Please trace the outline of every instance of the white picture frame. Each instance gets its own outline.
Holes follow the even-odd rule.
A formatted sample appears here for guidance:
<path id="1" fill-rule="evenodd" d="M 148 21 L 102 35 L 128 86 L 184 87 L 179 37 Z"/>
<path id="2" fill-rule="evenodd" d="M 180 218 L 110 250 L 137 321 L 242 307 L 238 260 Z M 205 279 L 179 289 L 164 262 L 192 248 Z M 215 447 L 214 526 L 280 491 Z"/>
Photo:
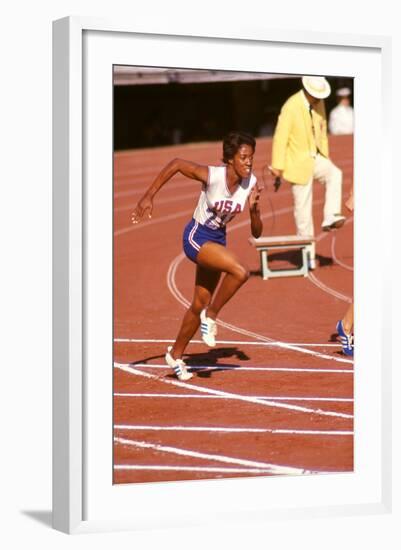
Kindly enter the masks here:
<path id="1" fill-rule="evenodd" d="M 391 42 L 388 37 L 361 36 L 291 32 L 266 29 L 217 29 L 203 36 L 200 29 L 192 28 L 187 33 L 178 27 L 148 29 L 120 22 L 75 17 L 54 21 L 53 48 L 53 430 L 53 527 L 68 533 L 149 528 L 153 526 L 176 526 L 173 515 L 166 507 L 174 492 L 178 507 L 194 498 L 202 506 L 211 501 L 209 517 L 199 518 L 197 511 L 184 513 L 181 524 L 190 525 L 211 521 L 266 521 L 277 518 L 311 518 L 323 515 L 336 516 L 389 513 L 391 509 L 391 433 L 385 428 L 391 424 L 391 389 L 391 358 L 389 346 L 384 345 L 384 305 L 391 303 L 385 271 L 379 268 L 362 280 L 361 275 L 369 265 L 369 254 L 364 239 L 372 246 L 381 245 L 382 255 L 390 256 L 391 242 L 381 237 L 390 232 L 383 186 L 374 187 L 377 181 L 390 181 L 390 165 L 386 146 L 390 124 Z M 111 113 L 106 113 L 95 131 L 106 138 L 95 143 L 87 137 L 93 134 L 93 117 L 110 99 L 110 90 L 103 87 L 112 64 L 188 66 L 177 57 L 183 50 L 191 52 L 192 66 L 209 66 L 211 54 L 224 69 L 305 74 L 333 74 L 355 76 L 356 128 L 355 153 L 355 178 L 364 182 L 364 194 L 356 188 L 356 252 L 357 272 L 356 301 L 361 305 L 356 315 L 356 335 L 359 341 L 373 342 L 368 352 L 362 345 L 356 357 L 357 365 L 364 365 L 356 374 L 356 424 L 361 441 L 356 440 L 356 472 L 340 479 L 321 476 L 317 479 L 256 479 L 196 484 L 191 482 L 161 486 L 122 487 L 116 492 L 105 488 L 111 479 L 105 473 L 112 457 L 111 440 L 109 449 L 111 389 L 107 398 L 107 376 L 99 367 L 98 378 L 92 377 L 91 364 L 111 365 L 110 346 L 107 342 L 111 327 L 111 300 L 107 301 L 98 325 L 94 326 L 94 298 L 110 287 L 111 267 L 107 253 L 96 250 L 92 234 L 96 231 L 107 252 L 111 250 L 110 218 L 108 203 L 111 199 L 112 171 L 110 146 L 111 132 Z M 267 505 L 259 495 L 261 486 L 266 490 L 266 481 L 276 497 Z M 93 339 L 98 337 L 106 343 L 96 356 L 91 349 Z M 93 79 L 99 79 L 98 98 L 87 95 Z M 301 71 L 297 70 L 300 61 L 291 58 L 295 50 L 307 55 Z M 100 286 L 92 282 L 90 272 L 103 267 Z M 370 227 L 366 214 L 374 208 L 377 214 L 375 228 Z M 136 514 L 119 514 L 119 504 L 124 509 L 129 502 Z M 99 437 L 91 421 L 95 414 L 103 432 Z M 89 182 L 96 177 L 100 183 L 95 196 Z M 375 144 L 369 136 L 372 127 L 380 138 Z M 96 166 L 92 158 L 105 159 L 110 154 L 109 160 Z M 263 61 L 265 51 L 274 54 L 269 62 Z M 93 448 L 99 457 L 96 462 L 86 457 L 93 456 Z M 225 505 L 227 509 L 219 515 L 217 507 Z M 234 498 L 241 489 L 241 504 Z M 138 40 L 146 44 L 147 48 L 138 48 Z M 350 59 L 346 67 L 342 61 L 344 56 Z"/>

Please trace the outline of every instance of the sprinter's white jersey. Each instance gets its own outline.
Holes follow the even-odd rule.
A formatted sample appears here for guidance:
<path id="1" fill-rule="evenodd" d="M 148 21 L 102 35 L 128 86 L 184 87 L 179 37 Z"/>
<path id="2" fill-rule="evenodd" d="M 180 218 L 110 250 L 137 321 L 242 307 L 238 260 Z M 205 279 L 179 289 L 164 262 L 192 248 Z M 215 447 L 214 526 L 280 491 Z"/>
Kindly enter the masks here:
<path id="1" fill-rule="evenodd" d="M 197 206 L 194 212 L 193 217 L 197 222 L 213 229 L 222 228 L 238 213 L 243 211 L 249 195 L 257 180 L 253 172 L 248 178 L 242 178 L 240 184 L 232 194 L 227 187 L 226 172 L 226 166 L 208 166 L 209 173 L 207 183 L 203 185 Z"/>

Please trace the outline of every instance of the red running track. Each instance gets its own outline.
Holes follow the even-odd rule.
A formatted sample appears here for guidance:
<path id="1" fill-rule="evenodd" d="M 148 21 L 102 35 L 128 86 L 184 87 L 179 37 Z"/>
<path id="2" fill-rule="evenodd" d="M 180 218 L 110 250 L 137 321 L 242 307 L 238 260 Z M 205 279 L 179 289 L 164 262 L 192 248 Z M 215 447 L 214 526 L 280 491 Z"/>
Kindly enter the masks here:
<path id="1" fill-rule="evenodd" d="M 192 297 L 195 266 L 182 255 L 181 238 L 183 227 L 194 211 L 200 185 L 177 174 L 157 195 L 152 219 L 132 226 L 131 214 L 136 202 L 166 162 L 177 156 L 205 164 L 220 164 L 221 143 L 202 143 L 115 153 L 114 167 L 114 483 L 127 483 L 349 471 L 353 470 L 353 361 L 343 356 L 334 334 L 336 321 L 342 317 L 353 294 L 353 219 L 350 215 L 344 227 L 334 232 L 320 233 L 324 187 L 316 181 L 314 189 L 314 216 L 317 238 L 318 268 L 307 277 L 278 278 L 262 281 L 257 253 L 247 242 L 250 233 L 248 213 L 238 216 L 228 227 L 228 244 L 250 267 L 252 277 L 221 313 L 217 347 L 211 351 L 201 343 L 199 334 L 188 347 L 185 359 L 196 375 L 187 383 L 179 382 L 164 363 L 165 347 L 175 338 L 186 306 Z M 273 192 L 271 179 L 266 177 L 267 191 L 261 196 L 265 235 L 294 234 L 291 190 L 285 183 L 277 194 Z M 331 157 L 344 173 L 344 199 L 348 196 L 353 177 L 353 141 L 351 136 L 331 137 Z M 271 141 L 258 138 L 253 171 L 261 180 L 264 166 L 270 162 Z M 277 253 L 274 265 L 279 266 L 289 258 Z"/>

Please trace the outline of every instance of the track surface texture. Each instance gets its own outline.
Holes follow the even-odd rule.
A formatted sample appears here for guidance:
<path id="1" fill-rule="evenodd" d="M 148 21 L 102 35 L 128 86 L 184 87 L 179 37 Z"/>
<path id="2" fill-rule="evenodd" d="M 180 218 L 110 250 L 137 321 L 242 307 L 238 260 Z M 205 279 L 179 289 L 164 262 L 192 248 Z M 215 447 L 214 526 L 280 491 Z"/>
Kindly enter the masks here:
<path id="1" fill-rule="evenodd" d="M 186 307 L 192 298 L 195 267 L 182 253 L 181 242 L 182 230 L 194 210 L 201 185 L 178 174 L 168 182 L 156 197 L 152 219 L 132 226 L 131 214 L 137 201 L 163 166 L 176 156 L 204 164 L 221 164 L 221 143 L 201 143 L 114 153 L 114 483 L 131 483 L 278 475 L 293 475 L 353 471 L 353 361 L 343 355 L 335 333 L 336 321 L 342 317 L 353 295 L 353 217 L 347 212 L 347 222 L 341 229 L 327 233 L 321 232 L 324 185 L 314 182 L 314 217 L 317 242 L 317 268 L 306 277 L 291 277 L 262 280 L 258 255 L 248 242 L 250 231 L 248 211 L 237 217 L 227 226 L 228 246 L 240 256 L 250 269 L 252 276 L 220 313 L 216 348 L 210 350 L 202 343 L 198 333 L 188 347 L 184 358 L 195 375 L 188 383 L 179 382 L 163 361 L 167 345 L 174 340 Z M 290 185 L 285 184 L 274 194 L 271 177 L 263 176 L 265 167 L 270 161 L 271 139 L 262 137 L 257 142 L 253 171 L 267 185 L 260 201 L 265 235 L 295 235 Z M 353 141 L 351 136 L 330 137 L 331 158 L 344 171 L 343 202 L 349 194 L 353 176 Z M 285 252 L 275 254 L 273 267 L 296 263 L 299 257 Z"/>

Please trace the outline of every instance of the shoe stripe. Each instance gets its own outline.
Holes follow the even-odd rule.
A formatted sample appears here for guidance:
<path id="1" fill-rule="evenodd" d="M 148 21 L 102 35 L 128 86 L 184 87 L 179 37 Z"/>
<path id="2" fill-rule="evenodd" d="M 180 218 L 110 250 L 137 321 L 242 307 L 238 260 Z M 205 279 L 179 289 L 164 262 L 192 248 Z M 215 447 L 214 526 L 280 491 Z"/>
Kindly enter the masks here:
<path id="1" fill-rule="evenodd" d="M 354 346 L 353 345 L 350 341 L 349 343 L 346 338 L 342 339 L 341 338 L 341 342 L 343 350 L 350 351 L 350 352 L 353 351 Z"/>

